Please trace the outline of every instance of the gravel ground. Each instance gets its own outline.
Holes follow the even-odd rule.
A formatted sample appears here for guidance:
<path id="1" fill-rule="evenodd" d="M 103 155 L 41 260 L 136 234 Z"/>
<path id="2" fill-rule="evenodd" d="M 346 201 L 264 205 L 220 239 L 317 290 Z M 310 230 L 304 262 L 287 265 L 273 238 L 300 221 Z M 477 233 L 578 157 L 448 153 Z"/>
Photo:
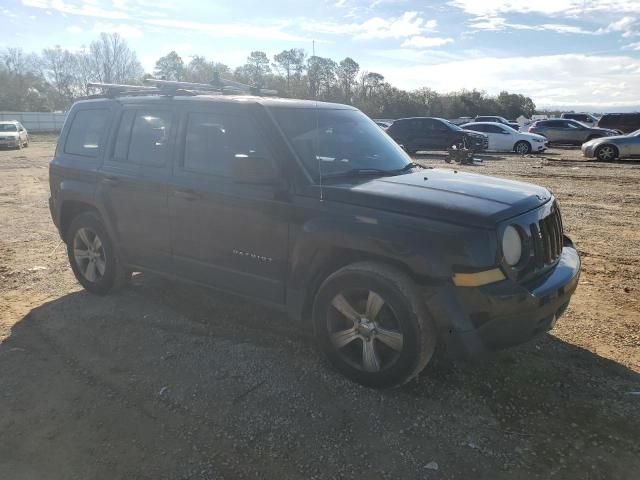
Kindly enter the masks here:
<path id="1" fill-rule="evenodd" d="M 461 169 L 535 182 L 551 188 L 559 199 L 568 233 L 576 242 L 584 260 L 580 286 L 567 312 L 551 333 L 524 346 L 461 364 L 439 360 L 413 382 L 400 389 L 377 391 L 355 385 L 332 371 L 320 357 L 304 325 L 292 325 L 278 313 L 217 293 L 139 273 L 130 288 L 101 298 L 83 292 L 75 281 L 48 213 L 47 163 L 53 152 L 55 137 L 35 136 L 29 149 L 0 152 L 0 458 L 0 479 L 232 479 L 241 478 L 614 479 L 636 479 L 640 468 L 640 238 L 640 164 L 635 162 L 603 163 L 582 161 L 575 149 L 553 149 L 541 156 L 483 155 L 477 166 L 447 166 L 437 154 L 416 157 L 424 165 Z"/>

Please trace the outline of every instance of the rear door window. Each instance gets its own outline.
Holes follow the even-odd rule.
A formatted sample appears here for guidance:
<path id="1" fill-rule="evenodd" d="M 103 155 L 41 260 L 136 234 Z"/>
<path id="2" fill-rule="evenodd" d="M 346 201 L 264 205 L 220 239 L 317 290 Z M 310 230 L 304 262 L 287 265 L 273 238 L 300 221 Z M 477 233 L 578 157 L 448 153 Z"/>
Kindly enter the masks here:
<path id="1" fill-rule="evenodd" d="M 102 145 L 102 140 L 106 129 L 109 116 L 109 110 L 105 109 L 88 109 L 78 111 L 74 116 L 66 138 L 64 150 L 65 153 L 89 157 L 97 157 Z"/>
<path id="2" fill-rule="evenodd" d="M 152 109 L 140 109 L 136 110 L 125 110 L 122 115 L 116 136 L 113 153 L 113 161 L 136 164 L 146 166 L 161 167 L 165 165 L 169 154 L 169 137 L 173 121 L 173 114 L 167 111 Z"/>
<path id="3" fill-rule="evenodd" d="M 252 120 L 246 114 L 240 113 L 230 114 L 226 113 L 202 112 L 202 113 L 188 113 L 185 137 L 183 167 L 185 171 L 227 177 L 231 177 L 234 158 L 242 156 L 251 156 L 263 158 L 267 161 L 270 156 Z"/>
<path id="4" fill-rule="evenodd" d="M 496 125 L 485 125 L 485 129 L 486 128 L 485 132 L 490 133 L 502 133 L 503 131 L 503 129 Z"/>

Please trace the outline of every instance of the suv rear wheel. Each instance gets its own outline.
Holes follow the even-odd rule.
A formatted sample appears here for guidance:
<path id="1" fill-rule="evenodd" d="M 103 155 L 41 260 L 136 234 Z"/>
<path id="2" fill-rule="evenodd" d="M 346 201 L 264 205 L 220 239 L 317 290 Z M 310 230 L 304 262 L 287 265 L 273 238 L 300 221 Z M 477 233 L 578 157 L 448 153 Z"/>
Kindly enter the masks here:
<path id="1" fill-rule="evenodd" d="M 402 272 L 389 266 L 372 262 L 362 262 L 347 266 L 334 273 L 322 283 L 315 300 L 313 310 L 313 322 L 320 346 L 328 359 L 338 371 L 354 381 L 370 387 L 388 387 L 404 384 L 418 374 L 427 364 L 435 350 L 436 338 L 435 328 L 414 282 Z"/>
<path id="2" fill-rule="evenodd" d="M 111 290 L 122 286 L 130 275 L 120 264 L 116 257 L 113 245 L 98 215 L 90 211 L 79 215 L 72 221 L 67 233 L 67 250 L 70 264 L 77 279 L 87 291 L 98 294 L 105 294 Z"/>

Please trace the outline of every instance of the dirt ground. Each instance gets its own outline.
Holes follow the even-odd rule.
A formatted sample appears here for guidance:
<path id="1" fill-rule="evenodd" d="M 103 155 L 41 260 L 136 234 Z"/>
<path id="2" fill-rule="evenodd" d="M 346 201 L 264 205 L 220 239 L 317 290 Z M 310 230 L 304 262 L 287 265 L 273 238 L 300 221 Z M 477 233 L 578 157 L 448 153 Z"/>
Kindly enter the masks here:
<path id="1" fill-rule="evenodd" d="M 48 211 L 48 162 L 53 154 L 55 137 L 34 137 L 30 148 L 20 151 L 0 151 L 0 464 L 0 479 L 234 479 L 238 478 L 499 479 L 638 479 L 640 463 L 640 162 L 603 163 L 582 161 L 576 149 L 553 149 L 540 156 L 482 155 L 480 164 L 457 168 L 533 182 L 549 187 L 559 199 L 566 229 L 579 248 L 584 262 L 580 285 L 565 316 L 549 334 L 526 345 L 462 364 L 439 360 L 413 382 L 400 389 L 377 391 L 354 385 L 331 370 L 316 351 L 306 328 L 288 323 L 281 315 L 221 294 L 141 274 L 134 278 L 131 288 L 103 298 L 84 293 L 74 279 Z M 417 157 L 425 165 L 446 167 L 439 154 Z"/>

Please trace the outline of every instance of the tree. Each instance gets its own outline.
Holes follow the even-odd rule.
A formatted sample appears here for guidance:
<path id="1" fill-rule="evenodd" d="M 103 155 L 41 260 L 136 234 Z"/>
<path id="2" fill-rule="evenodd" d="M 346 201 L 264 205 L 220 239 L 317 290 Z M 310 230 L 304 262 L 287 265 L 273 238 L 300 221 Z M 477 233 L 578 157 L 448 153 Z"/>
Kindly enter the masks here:
<path id="1" fill-rule="evenodd" d="M 271 73 L 270 61 L 265 53 L 261 51 L 252 51 L 247 58 L 247 62 L 244 66 L 243 73 L 244 76 L 248 77 L 251 84 L 257 87 L 262 87 L 264 84 L 266 75 Z"/>
<path id="2" fill-rule="evenodd" d="M 119 34 L 115 33 L 109 34 L 101 32 L 99 40 L 95 41 L 91 43 L 85 59 L 89 75 L 92 80 L 104 83 L 118 83 L 122 84 L 133 83 L 138 83 L 144 72 L 141 65 L 137 59 L 135 52 L 131 51 L 126 42 Z"/>
<path id="3" fill-rule="evenodd" d="M 374 92 L 384 81 L 384 76 L 378 73 L 374 72 L 363 72 L 361 76 L 362 94 L 364 97 L 371 96 Z"/>
<path id="4" fill-rule="evenodd" d="M 222 63 L 209 61 L 203 56 L 195 55 L 192 58 L 185 70 L 185 78 L 187 81 L 201 83 L 209 83 L 216 78 L 227 78 L 232 77 L 228 66 Z"/>
<path id="5" fill-rule="evenodd" d="M 341 61 L 337 69 L 337 74 L 339 83 L 344 95 L 344 99 L 347 103 L 351 103 L 352 89 L 355 83 L 357 75 L 359 71 L 359 64 L 349 57 L 347 57 Z"/>
<path id="6" fill-rule="evenodd" d="M 331 90 L 335 83 L 337 63 L 329 58 L 315 56 L 311 56 L 307 63 L 307 74 L 309 85 L 309 93 L 312 98 L 316 98 L 320 96 L 326 99 L 330 96 Z"/>
<path id="7" fill-rule="evenodd" d="M 170 53 L 158 59 L 155 65 L 154 74 L 157 77 L 167 80 L 181 81 L 183 79 L 185 70 L 184 63 L 182 59 L 175 51 L 171 51 Z"/>
<path id="8" fill-rule="evenodd" d="M 291 79 L 294 78 L 299 79 L 304 69 L 304 62 L 306 55 L 302 49 L 291 49 L 289 50 L 284 50 L 278 54 L 274 55 L 274 66 L 278 72 L 285 76 L 287 93 L 290 93 L 291 89 Z"/>
<path id="9" fill-rule="evenodd" d="M 38 72 L 39 60 L 37 56 L 32 54 L 27 56 L 20 48 L 7 47 L 0 55 L 0 59 L 9 73 L 21 75 L 31 74 L 35 74 Z"/>
<path id="10" fill-rule="evenodd" d="M 41 56 L 41 66 L 44 78 L 54 87 L 60 97 L 59 101 L 64 105 L 70 103 L 82 88 L 79 84 L 80 79 L 82 78 L 79 72 L 78 58 L 72 53 L 67 50 L 62 50 L 59 45 L 51 49 L 43 49 Z"/>

